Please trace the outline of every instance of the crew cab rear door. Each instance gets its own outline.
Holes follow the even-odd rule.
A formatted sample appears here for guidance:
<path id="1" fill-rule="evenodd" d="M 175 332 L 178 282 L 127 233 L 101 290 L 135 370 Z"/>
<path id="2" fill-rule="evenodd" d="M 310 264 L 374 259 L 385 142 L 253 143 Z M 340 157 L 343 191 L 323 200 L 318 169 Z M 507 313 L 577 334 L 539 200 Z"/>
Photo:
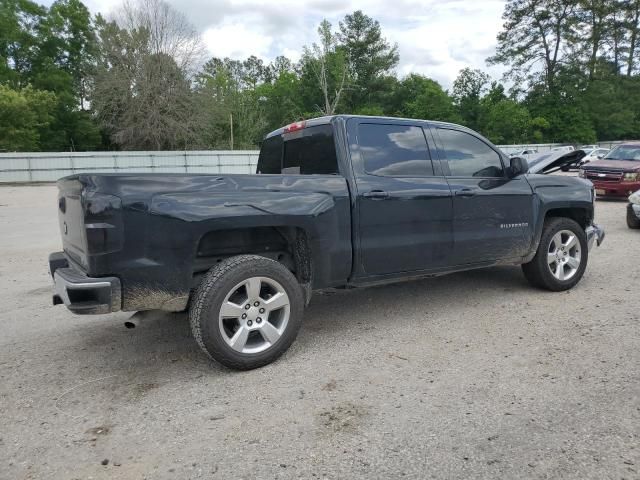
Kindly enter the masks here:
<path id="1" fill-rule="evenodd" d="M 366 118 L 350 118 L 347 123 L 347 132 L 354 176 L 356 183 L 356 241 L 358 246 L 354 266 L 355 277 L 370 277 L 433 269 L 445 266 L 450 262 L 452 243 L 452 208 L 451 191 L 437 164 L 432 163 L 428 140 L 433 144 L 429 131 L 424 132 L 422 123 L 401 120 Z"/>
<path id="2" fill-rule="evenodd" d="M 453 254 L 457 266 L 485 262 L 515 260 L 527 254 L 530 247 L 534 224 L 533 217 L 533 197 L 532 190 L 524 175 L 509 179 L 501 154 L 483 138 L 467 130 L 448 125 L 432 125 L 432 131 L 436 141 L 443 171 L 453 194 Z"/>

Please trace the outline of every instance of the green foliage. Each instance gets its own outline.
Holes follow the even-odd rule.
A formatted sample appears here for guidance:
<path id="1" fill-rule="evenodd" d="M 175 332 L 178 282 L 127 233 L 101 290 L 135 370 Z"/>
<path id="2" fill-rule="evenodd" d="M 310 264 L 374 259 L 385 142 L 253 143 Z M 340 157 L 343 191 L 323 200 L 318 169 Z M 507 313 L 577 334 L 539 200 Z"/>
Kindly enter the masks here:
<path id="1" fill-rule="evenodd" d="M 55 95 L 49 92 L 33 90 L 30 86 L 18 91 L 6 86 L 0 85 L 0 151 L 35 151 L 39 149 L 41 132 L 48 126 L 52 119 L 52 115 L 56 102 Z"/>
<path id="2" fill-rule="evenodd" d="M 382 97 L 384 96 L 385 78 L 398 63 L 399 58 L 397 45 L 391 45 L 383 38 L 379 22 L 366 15 L 359 10 L 345 16 L 343 21 L 339 23 L 340 30 L 337 36 L 345 52 L 349 69 L 350 83 L 343 103 L 346 111 L 353 112 L 366 110 L 381 112 Z"/>
<path id="3" fill-rule="evenodd" d="M 34 52 L 39 43 L 39 27 L 45 13 L 46 9 L 29 0 L 0 0 L 0 83 L 8 83 L 15 87 L 27 84 L 32 67 Z"/>
<path id="4" fill-rule="evenodd" d="M 532 123 L 530 115 L 527 109 L 513 100 L 509 99 L 503 99 L 495 103 L 488 105 L 483 119 L 481 131 L 494 142 L 498 144 L 512 144 L 525 143 L 529 140 Z"/>
<path id="5" fill-rule="evenodd" d="M 411 74 L 403 81 L 400 84 L 399 90 L 400 98 L 404 99 L 402 105 L 402 111 L 409 117 L 451 122 L 460 122 L 460 119 L 455 110 L 452 99 L 442 87 L 440 84 L 433 80 L 417 74 Z"/>
<path id="6" fill-rule="evenodd" d="M 348 51 L 339 42 L 339 38 L 332 30 L 331 24 L 325 19 L 320 24 L 318 28 L 319 43 L 315 43 L 310 47 L 304 47 L 304 53 L 300 63 L 301 77 L 301 93 L 307 105 L 312 105 L 313 110 L 322 115 L 331 115 L 339 112 L 340 107 L 344 104 L 343 95 L 346 86 L 350 84 L 349 77 L 349 62 Z"/>
<path id="7" fill-rule="evenodd" d="M 386 40 L 380 23 L 359 10 L 344 16 L 335 29 L 326 19 L 319 24 L 317 42 L 307 47 L 298 63 L 281 56 L 268 63 L 254 55 L 244 60 L 215 58 L 202 62 L 200 37 L 186 19 L 163 0 L 136 0 L 122 4 L 117 21 L 107 22 L 99 15 L 93 17 L 81 0 L 57 0 L 48 7 L 26 0 L 0 0 L 0 148 L 11 150 L 91 150 L 106 147 L 124 149 L 255 148 L 266 133 L 294 121 L 320 115 L 342 113 L 412 117 L 460 123 L 478 131 L 498 144 L 561 142 L 584 143 L 640 137 L 640 0 L 507 0 L 496 52 L 487 62 L 507 66 L 506 86 L 478 69 L 462 68 L 449 92 L 429 77 L 412 73 L 400 78 L 394 71 L 399 61 L 398 47 Z"/>
<path id="8" fill-rule="evenodd" d="M 479 70 L 473 70 L 469 68 L 461 70 L 453 85 L 453 91 L 452 95 L 462 121 L 465 125 L 472 129 L 477 130 L 481 129 L 481 122 L 482 109 L 481 100 L 490 82 L 490 77 L 485 73 Z"/>

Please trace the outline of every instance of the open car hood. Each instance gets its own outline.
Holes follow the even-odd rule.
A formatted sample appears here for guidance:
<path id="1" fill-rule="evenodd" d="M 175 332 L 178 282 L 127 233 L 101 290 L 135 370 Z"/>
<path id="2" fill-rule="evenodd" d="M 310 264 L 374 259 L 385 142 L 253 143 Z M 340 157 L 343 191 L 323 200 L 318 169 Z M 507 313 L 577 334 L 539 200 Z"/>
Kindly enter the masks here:
<path id="1" fill-rule="evenodd" d="M 582 159 L 586 156 L 586 152 L 582 150 L 576 150 L 572 151 L 551 151 L 535 155 L 528 160 L 529 168 L 529 173 L 543 174 L 556 172 L 564 167 L 577 167 Z"/>

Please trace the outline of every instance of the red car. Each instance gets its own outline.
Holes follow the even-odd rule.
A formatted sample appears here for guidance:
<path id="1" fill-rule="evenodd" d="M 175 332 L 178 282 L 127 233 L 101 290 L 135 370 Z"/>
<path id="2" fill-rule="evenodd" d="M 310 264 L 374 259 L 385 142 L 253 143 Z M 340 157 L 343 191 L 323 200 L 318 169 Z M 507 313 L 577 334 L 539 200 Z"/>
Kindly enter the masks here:
<path id="1" fill-rule="evenodd" d="M 602 159 L 593 161 L 580 167 L 579 177 L 589 179 L 594 185 L 597 196 L 627 197 L 640 188 L 640 142 L 620 144 L 614 148 Z"/>

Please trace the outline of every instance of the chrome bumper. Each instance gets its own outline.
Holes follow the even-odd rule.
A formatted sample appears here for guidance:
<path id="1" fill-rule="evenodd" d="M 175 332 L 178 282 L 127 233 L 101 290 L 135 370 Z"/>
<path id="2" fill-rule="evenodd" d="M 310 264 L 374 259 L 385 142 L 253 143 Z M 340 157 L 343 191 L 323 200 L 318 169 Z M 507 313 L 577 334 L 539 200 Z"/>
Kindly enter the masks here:
<path id="1" fill-rule="evenodd" d="M 605 232 L 603 228 L 595 224 L 593 224 L 585 230 L 587 237 L 588 249 L 591 250 L 595 242 L 597 246 L 600 246 L 604 240 L 605 236 Z"/>
<path id="2" fill-rule="evenodd" d="M 61 253 L 55 253 L 50 256 L 49 263 L 54 285 L 53 300 L 54 305 L 63 304 L 72 312 L 78 314 L 102 314 L 119 311 L 121 307 L 121 287 L 120 280 L 115 277 L 105 277 L 97 278 L 89 277 L 77 270 L 70 267 L 61 257 Z"/>

